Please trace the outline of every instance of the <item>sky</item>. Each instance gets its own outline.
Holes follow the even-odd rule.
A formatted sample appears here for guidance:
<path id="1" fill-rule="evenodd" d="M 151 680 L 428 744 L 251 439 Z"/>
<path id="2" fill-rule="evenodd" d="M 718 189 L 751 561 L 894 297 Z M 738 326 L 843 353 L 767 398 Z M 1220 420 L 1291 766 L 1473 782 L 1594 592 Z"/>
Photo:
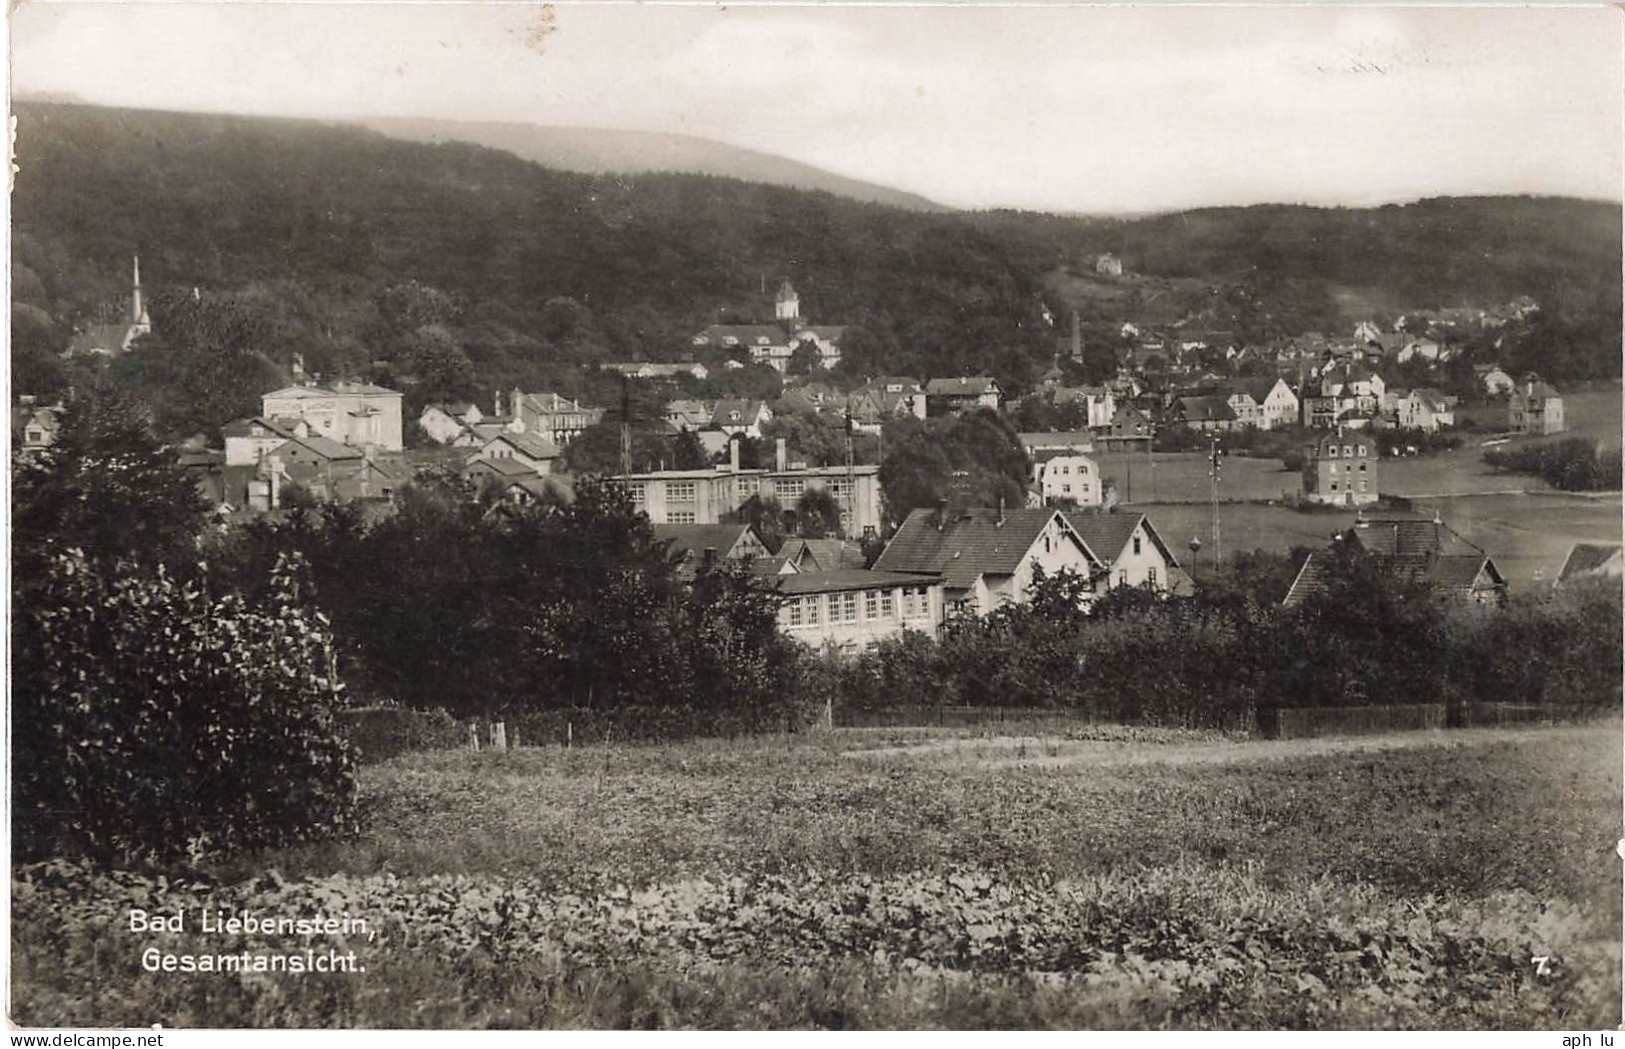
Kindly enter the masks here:
<path id="1" fill-rule="evenodd" d="M 422 116 L 685 133 L 765 151 L 963 207 L 1007 207 L 1104 214 L 1264 202 L 1362 205 L 1448 194 L 1542 193 L 1620 199 L 1625 71 L 1625 12 L 1605 7 L 1089 6 L 503 3 L 103 3 L 27 0 L 12 18 L 13 91 L 72 95 L 90 102 L 138 107 L 317 117 Z"/>

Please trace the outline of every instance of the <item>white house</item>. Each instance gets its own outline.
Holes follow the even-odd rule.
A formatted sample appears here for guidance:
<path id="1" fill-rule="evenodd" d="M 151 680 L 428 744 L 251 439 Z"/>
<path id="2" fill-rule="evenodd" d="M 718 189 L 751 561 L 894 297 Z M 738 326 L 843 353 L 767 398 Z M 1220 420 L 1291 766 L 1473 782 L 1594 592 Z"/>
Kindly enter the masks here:
<path id="1" fill-rule="evenodd" d="M 1064 502 L 1081 507 L 1095 507 L 1101 505 L 1103 494 L 1098 464 L 1088 456 L 1079 454 L 1057 456 L 1034 464 L 1034 480 L 1045 503 Z"/>
<path id="2" fill-rule="evenodd" d="M 314 435 L 348 445 L 402 451 L 402 394 L 367 382 L 342 381 L 325 388 L 314 386 L 291 386 L 262 395 L 262 418 L 299 418 L 305 420 Z"/>
<path id="3" fill-rule="evenodd" d="M 1067 515 L 1068 522 L 1095 559 L 1103 565 L 1106 571 L 1099 588 L 1105 590 L 1121 586 L 1142 587 L 1179 594 L 1189 594 L 1194 584 L 1172 551 L 1145 515 L 1131 512 L 1071 513 Z"/>

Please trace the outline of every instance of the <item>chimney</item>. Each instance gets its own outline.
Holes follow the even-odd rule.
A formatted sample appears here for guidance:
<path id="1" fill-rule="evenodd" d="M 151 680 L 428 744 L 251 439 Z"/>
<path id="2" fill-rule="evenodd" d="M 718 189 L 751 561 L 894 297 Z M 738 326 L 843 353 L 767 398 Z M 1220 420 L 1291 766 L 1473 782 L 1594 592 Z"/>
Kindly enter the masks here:
<path id="1" fill-rule="evenodd" d="M 996 522 L 996 527 L 1002 527 L 1005 522 L 1005 499 L 1002 492 L 998 499 L 998 512 Z"/>
<path id="2" fill-rule="evenodd" d="M 729 439 L 729 469 L 731 473 L 738 473 L 740 469 L 740 439 L 736 436 Z"/>
<path id="3" fill-rule="evenodd" d="M 936 505 L 932 518 L 933 523 L 939 532 L 943 529 L 945 522 L 948 503 L 947 499 L 938 499 Z"/>
<path id="4" fill-rule="evenodd" d="M 132 322 L 140 322 L 143 312 L 143 307 L 139 269 L 139 256 L 133 256 L 132 314 L 131 318 Z"/>
<path id="5" fill-rule="evenodd" d="M 510 401 L 508 407 L 508 411 L 516 423 L 521 423 L 521 409 L 524 398 L 524 395 L 519 387 L 515 386 L 511 392 Z M 523 432 L 522 429 L 515 432 Z"/>
<path id="6" fill-rule="evenodd" d="M 787 469 L 787 444 L 785 438 L 780 437 L 775 440 L 775 467 L 776 471 L 782 472 Z"/>
<path id="7" fill-rule="evenodd" d="M 1081 329 L 1080 315 L 1077 310 L 1072 310 L 1071 315 L 1070 349 L 1071 357 L 1075 360 L 1080 359 L 1082 350 Z"/>
<path id="8" fill-rule="evenodd" d="M 503 401 L 503 394 L 500 389 L 494 392 L 493 417 L 499 417 L 502 415 Z"/>

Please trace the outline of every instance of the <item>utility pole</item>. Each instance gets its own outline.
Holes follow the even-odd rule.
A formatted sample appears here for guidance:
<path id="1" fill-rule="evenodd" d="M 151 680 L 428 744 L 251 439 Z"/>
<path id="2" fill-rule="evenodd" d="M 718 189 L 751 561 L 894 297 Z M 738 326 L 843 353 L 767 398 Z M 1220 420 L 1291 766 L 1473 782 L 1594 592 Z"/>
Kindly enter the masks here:
<path id="1" fill-rule="evenodd" d="M 620 449 L 621 471 L 623 476 L 631 473 L 630 467 L 631 455 L 631 405 L 629 383 L 629 377 L 622 375 L 622 406 L 620 430 Z"/>
<path id="2" fill-rule="evenodd" d="M 855 530 L 857 523 L 857 496 L 855 482 L 854 453 L 854 426 L 850 396 L 848 396 L 845 417 L 845 432 L 846 488 L 846 506 L 838 506 L 850 520 L 851 528 L 844 522 L 840 522 L 843 534 Z"/>
<path id="3" fill-rule="evenodd" d="M 1218 437 L 1214 433 L 1211 437 L 1211 489 L 1212 511 L 1211 538 L 1212 546 L 1211 553 L 1213 569 L 1217 577 L 1220 565 L 1220 523 L 1219 516 L 1220 462 Z"/>

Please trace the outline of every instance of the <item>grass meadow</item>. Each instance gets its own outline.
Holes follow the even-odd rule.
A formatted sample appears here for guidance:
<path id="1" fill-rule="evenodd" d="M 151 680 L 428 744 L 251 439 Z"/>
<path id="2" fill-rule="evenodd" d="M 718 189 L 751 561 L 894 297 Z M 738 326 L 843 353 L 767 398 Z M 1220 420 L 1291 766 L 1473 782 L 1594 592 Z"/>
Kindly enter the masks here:
<path id="1" fill-rule="evenodd" d="M 363 769 L 367 829 L 356 840 L 290 849 L 165 876 L 97 873 L 64 862 L 14 871 L 12 1019 L 27 1025 L 855 1028 L 1590 1028 L 1619 1023 L 1621 736 L 1619 723 L 1597 727 L 1486 729 L 1335 740 L 1253 741 L 1220 733 L 1050 726 L 1022 739 L 963 730 L 865 729 L 796 737 L 486 753 L 414 753 Z M 272 914 L 345 913 L 367 917 L 372 935 L 341 942 L 365 963 L 365 973 L 289 977 L 144 972 L 141 951 L 271 950 L 283 940 L 128 932 L 126 913 L 207 907 Z"/>

